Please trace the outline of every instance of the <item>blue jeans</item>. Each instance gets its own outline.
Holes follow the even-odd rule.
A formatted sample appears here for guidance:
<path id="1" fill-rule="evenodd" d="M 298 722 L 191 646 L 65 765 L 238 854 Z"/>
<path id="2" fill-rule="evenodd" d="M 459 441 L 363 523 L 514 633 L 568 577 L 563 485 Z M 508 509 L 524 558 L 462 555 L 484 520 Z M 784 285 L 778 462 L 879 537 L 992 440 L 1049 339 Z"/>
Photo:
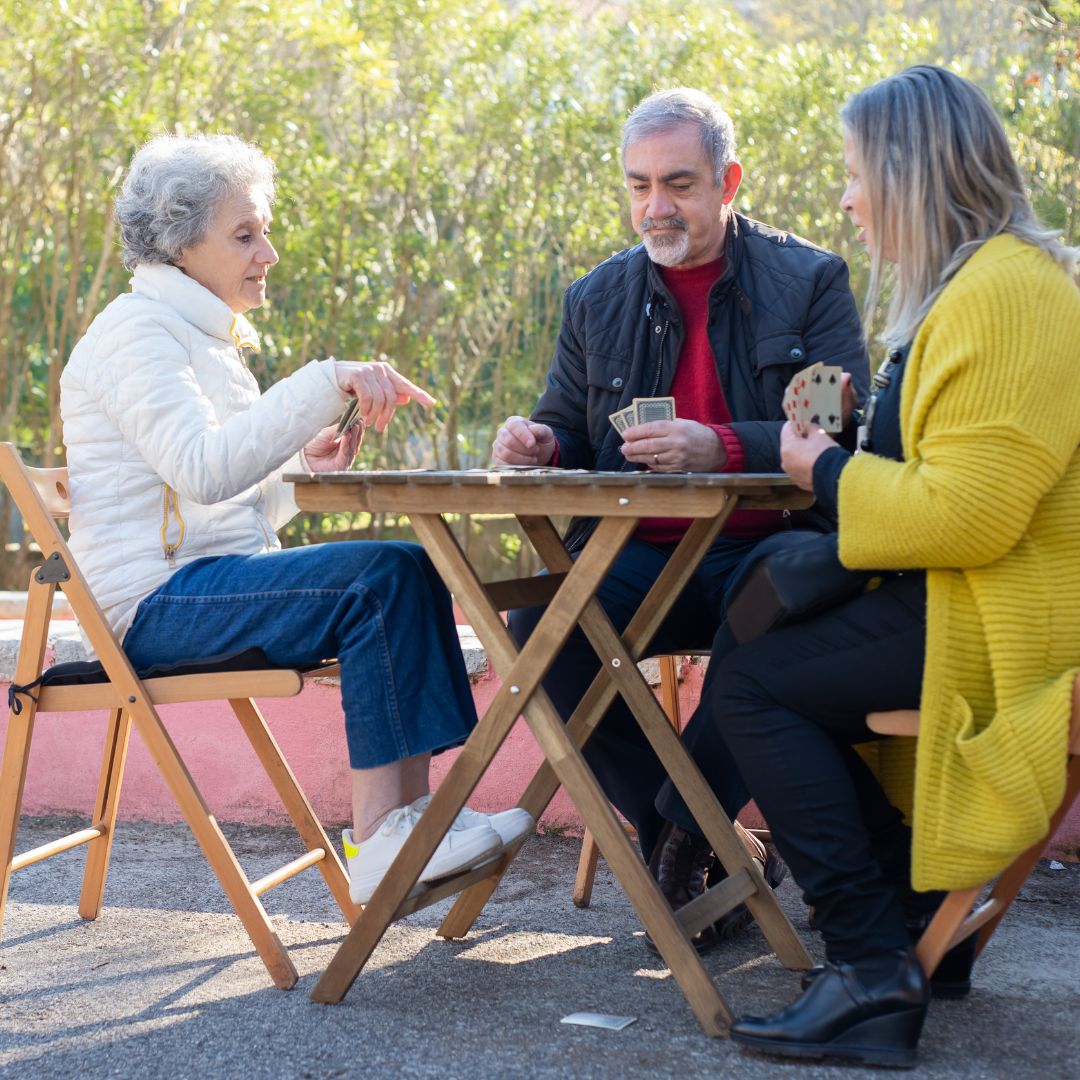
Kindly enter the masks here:
<path id="1" fill-rule="evenodd" d="M 303 668 L 334 657 L 339 661 L 349 761 L 352 768 L 369 768 L 461 744 L 478 722 L 447 591 L 425 552 L 418 545 L 396 542 L 338 542 L 260 554 L 207 557 L 188 564 L 142 601 L 122 646 L 136 669 L 260 648 L 274 666 Z"/>

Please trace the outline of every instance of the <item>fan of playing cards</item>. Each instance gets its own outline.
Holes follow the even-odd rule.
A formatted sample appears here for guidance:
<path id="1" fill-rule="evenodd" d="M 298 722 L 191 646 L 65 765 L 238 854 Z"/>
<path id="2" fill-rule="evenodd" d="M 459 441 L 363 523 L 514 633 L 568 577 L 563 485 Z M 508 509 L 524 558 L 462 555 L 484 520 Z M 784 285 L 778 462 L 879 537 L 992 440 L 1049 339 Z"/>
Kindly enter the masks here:
<path id="1" fill-rule="evenodd" d="M 674 397 L 660 397 L 656 398 L 636 397 L 628 407 L 609 415 L 609 420 L 621 436 L 627 428 L 652 421 L 676 419 Z"/>
<path id="2" fill-rule="evenodd" d="M 788 385 L 783 398 L 783 412 L 803 433 L 810 426 L 819 428 L 828 433 L 836 433 L 842 431 L 842 367 L 827 365 L 819 362 L 812 365 L 796 374 Z"/>

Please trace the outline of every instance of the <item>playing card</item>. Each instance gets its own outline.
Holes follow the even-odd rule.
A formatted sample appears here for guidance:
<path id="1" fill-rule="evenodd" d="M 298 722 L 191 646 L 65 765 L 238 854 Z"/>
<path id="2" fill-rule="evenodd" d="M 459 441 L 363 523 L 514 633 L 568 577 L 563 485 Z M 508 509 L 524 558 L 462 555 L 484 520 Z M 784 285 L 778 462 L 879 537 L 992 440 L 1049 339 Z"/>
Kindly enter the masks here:
<path id="1" fill-rule="evenodd" d="M 617 1031 L 621 1030 L 636 1021 L 636 1017 L 611 1015 L 589 1012 L 578 1012 L 562 1018 L 560 1022 L 566 1024 L 594 1027 Z"/>
<path id="2" fill-rule="evenodd" d="M 633 406 L 630 406 L 609 415 L 609 420 L 621 436 L 629 426 L 635 423 L 635 418 Z"/>
<path id="3" fill-rule="evenodd" d="M 338 423 L 337 432 L 338 437 L 343 436 L 359 422 L 358 407 L 358 401 L 355 397 L 350 400 L 349 404 L 343 413 Z"/>
<path id="4" fill-rule="evenodd" d="M 836 433 L 842 431 L 841 384 L 842 367 L 835 365 L 817 364 L 810 375 L 806 395 L 809 402 L 806 422 L 829 433 Z"/>
<path id="5" fill-rule="evenodd" d="M 785 390 L 782 401 L 782 407 L 785 417 L 792 422 L 797 422 L 798 418 L 797 411 L 797 399 L 796 384 L 799 377 L 795 376 L 791 381 Z"/>
<path id="6" fill-rule="evenodd" d="M 675 419 L 675 403 L 673 397 L 661 397 L 657 398 L 633 398 L 636 423 L 641 424 L 654 421 Z"/>
<path id="7" fill-rule="evenodd" d="M 810 392 L 814 377 L 823 365 L 819 361 L 802 370 L 797 377 L 797 415 L 800 422 L 805 428 L 809 426 L 812 407 Z"/>
<path id="8" fill-rule="evenodd" d="M 800 429 L 807 424 L 810 411 L 810 405 L 808 393 L 809 380 L 814 368 L 821 365 L 811 365 L 811 367 L 796 373 L 789 383 L 784 395 L 782 404 L 785 416 Z"/>

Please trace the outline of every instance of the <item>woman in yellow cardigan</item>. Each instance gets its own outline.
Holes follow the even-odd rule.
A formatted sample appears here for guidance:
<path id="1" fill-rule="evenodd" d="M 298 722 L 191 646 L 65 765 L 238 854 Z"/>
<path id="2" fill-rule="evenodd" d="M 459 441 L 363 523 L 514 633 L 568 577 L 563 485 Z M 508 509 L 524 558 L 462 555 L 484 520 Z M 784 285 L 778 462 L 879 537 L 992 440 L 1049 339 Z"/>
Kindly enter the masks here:
<path id="1" fill-rule="evenodd" d="M 1029 204 L 1003 128 L 981 90 L 943 69 L 920 65 L 857 94 L 842 111 L 849 182 L 842 201 L 871 257 L 868 323 L 888 264 L 895 268 L 884 338 L 890 354 L 878 373 L 859 454 L 851 455 L 820 430 L 784 429 L 783 466 L 801 487 L 838 512 L 840 559 L 849 567 L 889 571 L 880 587 L 812 620 L 775 631 L 725 655 L 687 732 L 688 746 L 707 772 L 710 740 L 723 739 L 769 824 L 776 844 L 813 909 L 829 962 L 811 974 L 799 999 L 772 1017 L 744 1017 L 733 1026 L 733 1040 L 760 1051 L 798 1057 L 842 1056 L 873 1064 L 912 1065 L 930 991 L 910 944 L 947 889 L 981 883 L 1042 835 L 1064 789 L 1070 690 L 1080 664 L 1080 299 L 1075 279 L 1079 251 L 1062 246 L 1040 225 Z M 870 738 L 864 718 L 871 711 L 919 707 L 923 718 L 914 769 L 913 830 L 909 830 L 852 745 Z M 965 992 L 971 952 L 946 958 L 953 969 L 936 989 Z"/>

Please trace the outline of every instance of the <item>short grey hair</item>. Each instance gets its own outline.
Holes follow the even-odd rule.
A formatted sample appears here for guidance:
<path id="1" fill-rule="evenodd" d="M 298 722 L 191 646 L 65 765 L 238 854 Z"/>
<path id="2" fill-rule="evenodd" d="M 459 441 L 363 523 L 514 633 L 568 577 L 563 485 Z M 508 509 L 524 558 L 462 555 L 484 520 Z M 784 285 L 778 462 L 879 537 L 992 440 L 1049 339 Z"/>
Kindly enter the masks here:
<path id="1" fill-rule="evenodd" d="M 221 200 L 254 187 L 261 189 L 271 202 L 274 195 L 274 163 L 256 146 L 231 135 L 181 135 L 162 134 L 150 140 L 135 154 L 114 209 L 120 232 L 124 266 L 130 270 L 145 263 L 174 263 L 184 251 L 202 240 Z"/>
<path id="2" fill-rule="evenodd" d="M 700 128 L 702 148 L 708 158 L 714 162 L 716 185 L 722 184 L 728 167 L 735 159 L 735 129 L 730 116 L 716 101 L 703 92 L 687 88 L 676 88 L 655 92 L 644 98 L 630 114 L 624 126 L 621 147 L 624 170 L 627 149 L 633 142 L 667 132 L 681 124 L 692 123 Z"/>

